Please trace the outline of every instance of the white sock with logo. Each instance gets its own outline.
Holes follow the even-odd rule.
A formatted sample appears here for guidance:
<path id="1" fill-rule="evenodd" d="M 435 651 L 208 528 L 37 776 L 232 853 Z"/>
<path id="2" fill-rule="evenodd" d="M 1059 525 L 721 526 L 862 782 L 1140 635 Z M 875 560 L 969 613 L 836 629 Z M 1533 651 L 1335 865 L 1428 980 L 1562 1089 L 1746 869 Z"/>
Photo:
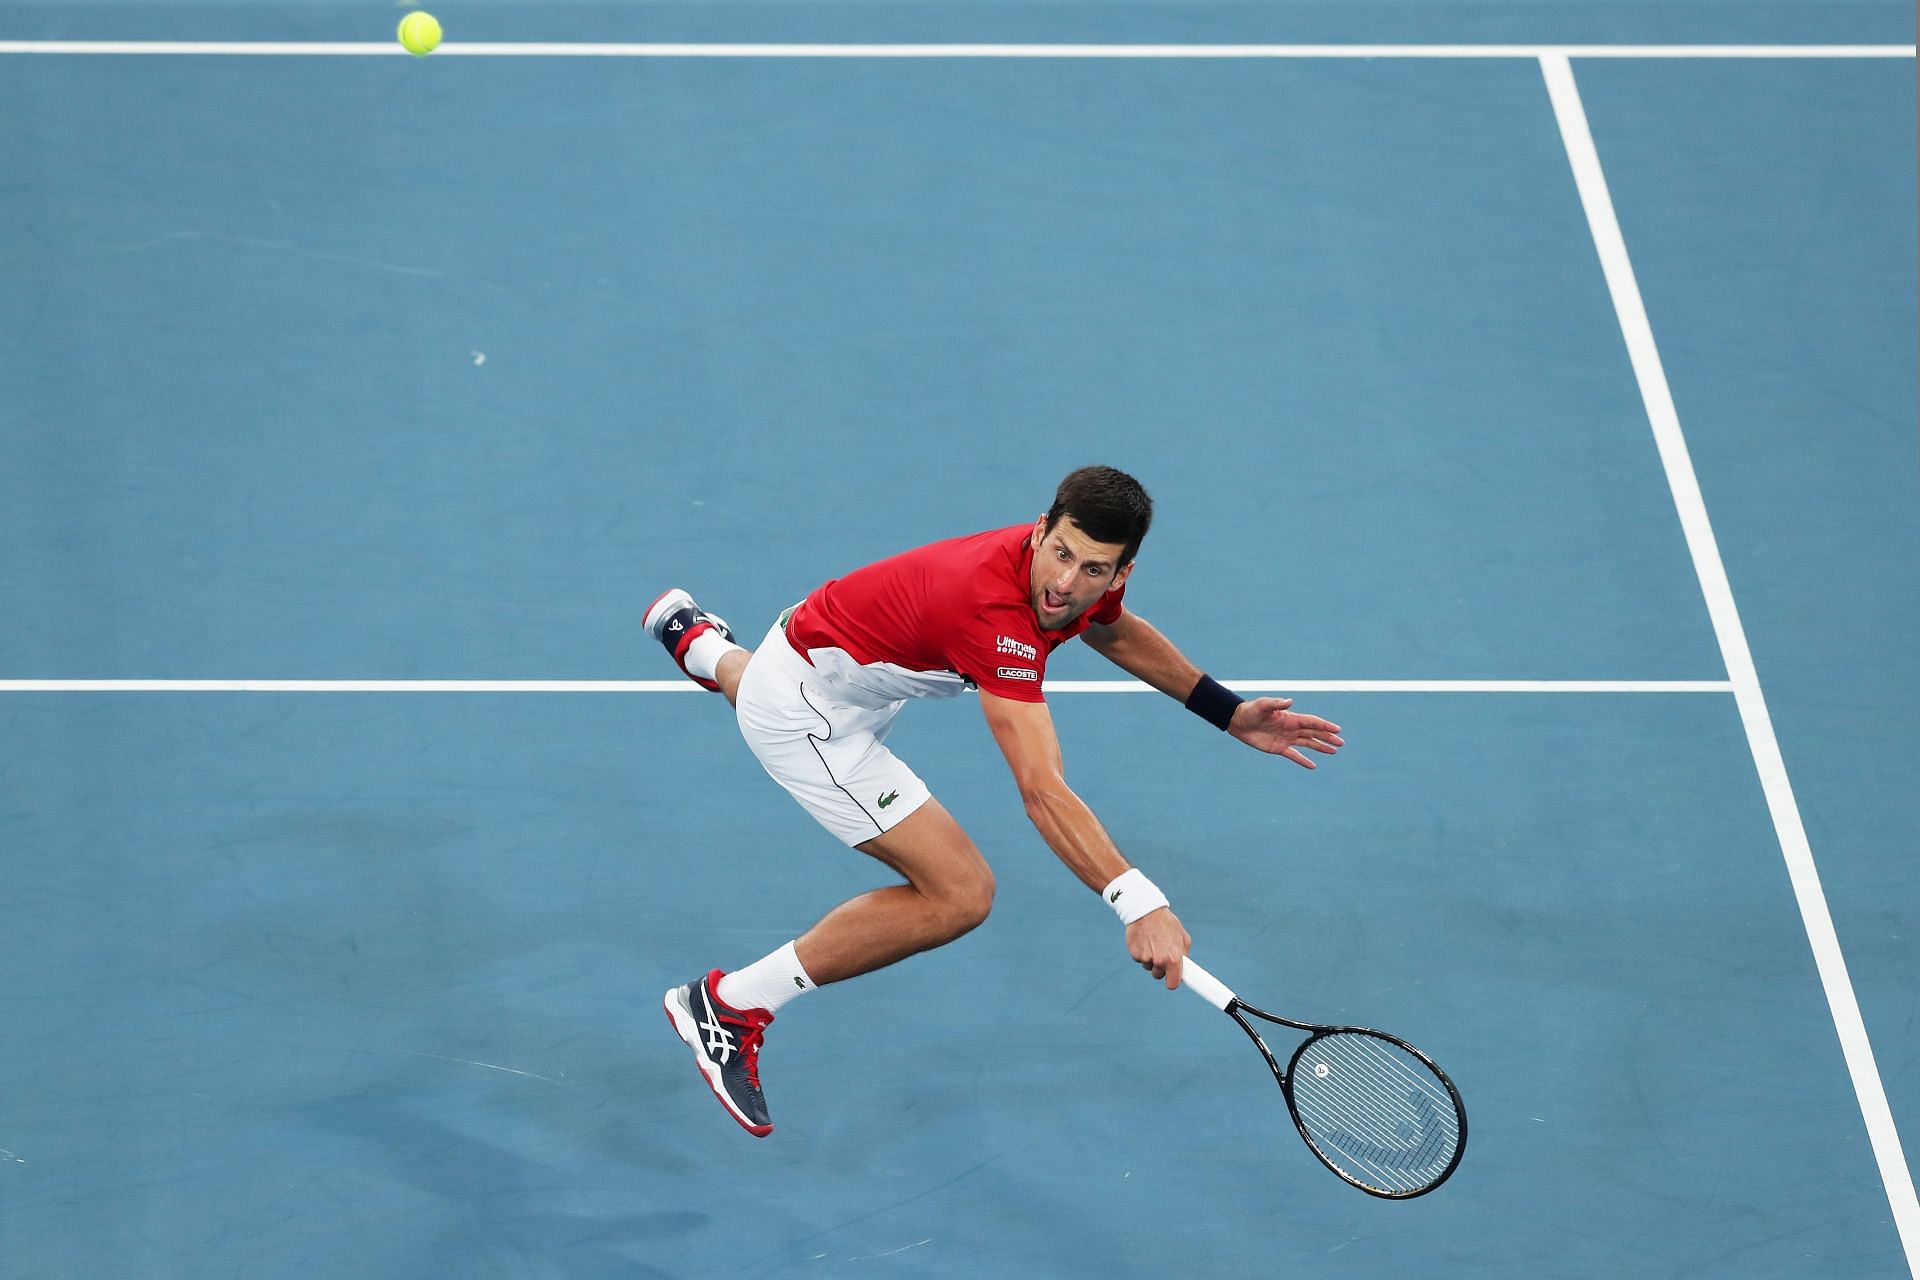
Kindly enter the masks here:
<path id="1" fill-rule="evenodd" d="M 799 995 L 814 989 L 815 984 L 798 959 L 794 941 L 779 950 L 746 967 L 725 975 L 717 985 L 716 993 L 722 1001 L 736 1009 L 762 1009 L 773 1012 Z"/>
<path id="2" fill-rule="evenodd" d="M 716 630 L 709 630 L 693 639 L 684 656 L 684 665 L 689 674 L 705 680 L 715 680 L 718 661 L 727 653 L 743 647 L 727 639 Z"/>

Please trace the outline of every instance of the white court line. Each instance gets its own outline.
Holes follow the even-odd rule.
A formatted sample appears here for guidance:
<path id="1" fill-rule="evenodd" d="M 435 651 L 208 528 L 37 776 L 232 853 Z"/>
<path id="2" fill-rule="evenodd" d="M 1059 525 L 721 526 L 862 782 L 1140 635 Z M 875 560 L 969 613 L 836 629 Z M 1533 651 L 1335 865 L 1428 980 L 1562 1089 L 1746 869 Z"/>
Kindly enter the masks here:
<path id="1" fill-rule="evenodd" d="M 1543 74 L 1650 423 L 1733 690 L 1827 1000 L 1911 1273 L 1920 1280 L 1920 1205 L 1850 979 L 1727 576 L 1569 62 L 1564 56 L 1541 58 Z"/>
<path id="2" fill-rule="evenodd" d="M 1246 44 L 728 43 L 449 42 L 432 56 L 515 57 L 928 59 L 1533 59 L 1545 58 L 1764 59 L 1832 58 L 1855 59 L 1915 58 L 1916 46 L 1909 44 L 1686 45 L 1394 44 Z M 338 56 L 411 56 L 394 41 L 362 42 L 114 41 L 30 40 L 0 42 L 0 54 L 83 55 Z"/>
<path id="3" fill-rule="evenodd" d="M 313 693 L 317 694 L 408 693 L 697 693 L 705 691 L 686 679 L 619 681 L 511 680 L 221 679 L 0 679 L 0 693 Z"/>
<path id="4" fill-rule="evenodd" d="M 1220 682 L 1235 692 L 1456 693 L 1731 693 L 1730 681 L 1478 680 L 1251 680 L 1231 679 Z M 1077 693 L 1115 693 L 1154 692 L 1150 685 L 1132 680 L 1097 681 L 1055 680 L 1044 682 L 1046 692 Z"/>
<path id="5" fill-rule="evenodd" d="M 680 694 L 704 691 L 685 679 L 624 681 L 566 680 L 308 680 L 0 679 L 0 693 L 538 693 L 659 693 Z M 1241 692 L 1270 691 L 1384 693 L 1730 693 L 1734 685 L 1726 680 L 1667 681 L 1327 680 L 1223 680 L 1226 687 Z M 1061 680 L 1044 682 L 1048 693 L 1152 693 L 1149 685 L 1131 680 Z"/>

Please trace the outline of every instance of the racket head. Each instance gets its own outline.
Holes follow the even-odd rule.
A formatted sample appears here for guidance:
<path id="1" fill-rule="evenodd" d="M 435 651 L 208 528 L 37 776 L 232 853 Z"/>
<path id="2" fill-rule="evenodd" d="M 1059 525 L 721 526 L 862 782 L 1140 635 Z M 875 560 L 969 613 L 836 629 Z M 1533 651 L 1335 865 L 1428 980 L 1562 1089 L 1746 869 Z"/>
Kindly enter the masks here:
<path id="1" fill-rule="evenodd" d="M 1461 1162 L 1467 1135 L 1467 1118 L 1459 1092 L 1445 1072 L 1422 1051 L 1395 1036 L 1365 1028 L 1319 1028 L 1293 1052 L 1282 1078 L 1283 1093 L 1295 1126 L 1313 1154 L 1340 1178 L 1370 1194 L 1387 1199 L 1411 1199 L 1439 1187 Z"/>

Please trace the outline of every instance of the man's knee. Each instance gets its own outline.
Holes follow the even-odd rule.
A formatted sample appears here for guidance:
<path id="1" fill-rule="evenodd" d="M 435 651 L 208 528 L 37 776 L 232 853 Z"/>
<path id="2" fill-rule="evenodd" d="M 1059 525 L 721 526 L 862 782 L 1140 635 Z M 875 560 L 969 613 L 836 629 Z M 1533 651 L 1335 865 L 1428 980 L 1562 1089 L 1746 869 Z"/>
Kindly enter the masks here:
<path id="1" fill-rule="evenodd" d="M 989 866 L 975 853 L 971 865 L 946 869 L 944 874 L 912 883 L 911 887 L 921 897 L 921 925 L 934 945 L 940 945 L 966 934 L 984 922 L 990 913 L 995 895 L 994 878 Z"/>
<path id="2" fill-rule="evenodd" d="M 980 860 L 977 867 L 960 881 L 945 901 L 945 918 L 957 937 L 976 928 L 989 917 L 995 896 L 995 880 L 992 872 L 984 860 Z"/>
<path id="3" fill-rule="evenodd" d="M 994 876 L 984 857 L 938 800 L 930 799 L 883 837 L 855 846 L 886 863 L 905 878 L 924 902 L 924 920 L 927 932 L 947 942 L 979 926 L 990 914 L 995 892 Z"/>

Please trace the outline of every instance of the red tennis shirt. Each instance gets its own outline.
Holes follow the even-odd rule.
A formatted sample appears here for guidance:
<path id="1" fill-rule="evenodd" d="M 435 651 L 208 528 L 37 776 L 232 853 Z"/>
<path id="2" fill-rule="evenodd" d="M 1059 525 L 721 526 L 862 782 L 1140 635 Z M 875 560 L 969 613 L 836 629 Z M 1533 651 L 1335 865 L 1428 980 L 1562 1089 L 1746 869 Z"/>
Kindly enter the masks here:
<path id="1" fill-rule="evenodd" d="M 1025 524 L 932 543 L 879 561 L 819 586 L 793 611 L 785 630 L 797 652 L 838 648 L 871 674 L 892 696 L 946 696 L 960 691 L 963 679 L 994 695 L 1025 702 L 1044 702 L 1041 686 L 1050 652 L 1094 623 L 1111 624 L 1121 616 L 1124 587 L 1104 594 L 1100 601 L 1061 630 L 1042 630 L 1030 601 L 1032 525 Z"/>

